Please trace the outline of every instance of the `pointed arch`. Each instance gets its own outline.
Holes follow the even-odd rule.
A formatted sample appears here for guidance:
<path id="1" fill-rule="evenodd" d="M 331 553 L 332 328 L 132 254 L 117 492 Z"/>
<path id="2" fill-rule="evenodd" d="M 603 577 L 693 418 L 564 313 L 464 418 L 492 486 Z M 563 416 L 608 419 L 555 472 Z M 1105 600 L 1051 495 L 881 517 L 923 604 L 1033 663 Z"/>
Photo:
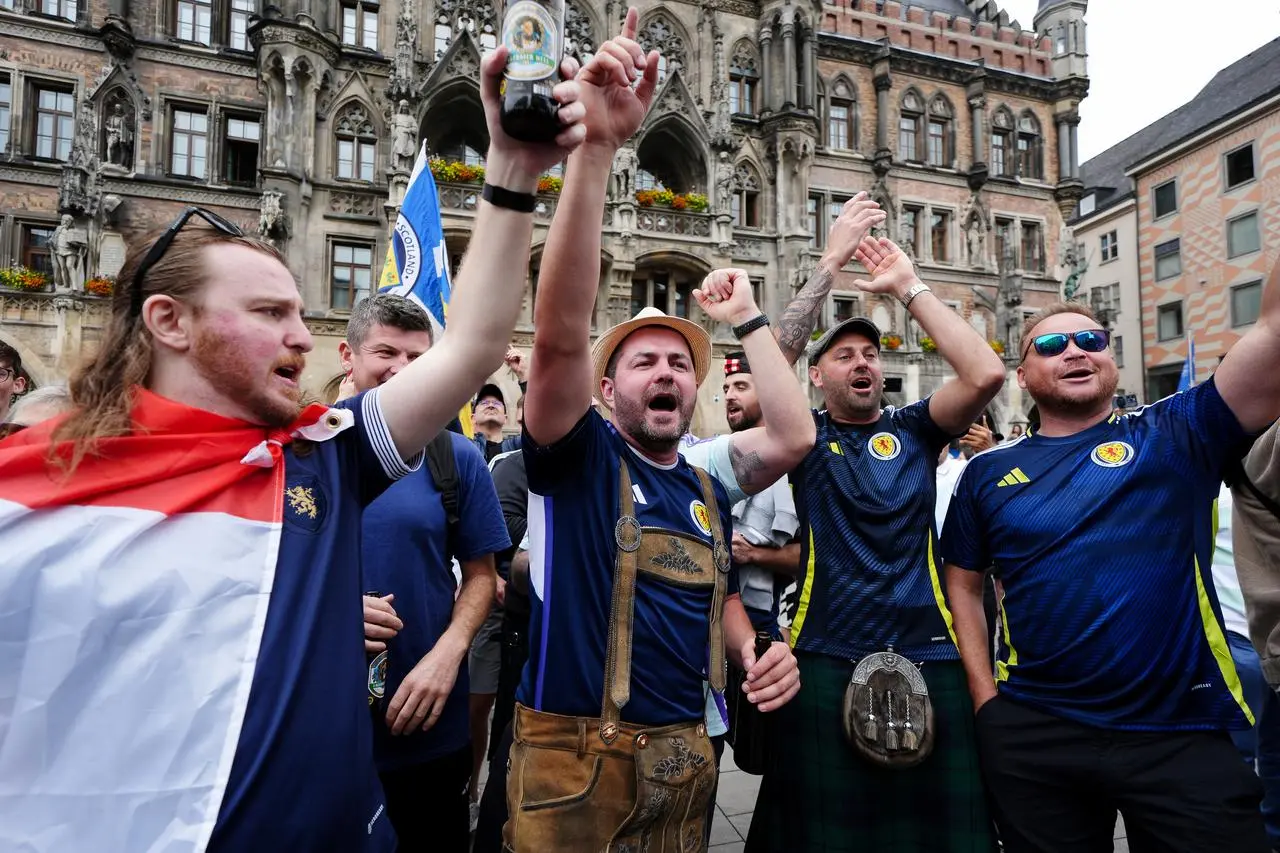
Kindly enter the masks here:
<path id="1" fill-rule="evenodd" d="M 1011 177 L 1016 174 L 1016 159 L 1014 147 L 1015 122 L 1012 111 L 1005 105 L 1001 103 L 991 115 L 991 150 L 989 171 L 992 176 Z"/>
<path id="2" fill-rule="evenodd" d="M 589 3 L 578 4 L 577 0 L 566 0 L 564 26 L 565 52 L 584 64 L 594 55 L 600 44 L 602 30 L 595 16 L 594 7 Z"/>
<path id="3" fill-rule="evenodd" d="M 899 102 L 898 146 L 898 160 L 909 161 L 919 162 L 924 160 L 924 131 L 925 101 L 916 87 L 910 87 L 903 92 Z"/>
<path id="4" fill-rule="evenodd" d="M 925 160 L 929 165 L 951 169 L 955 161 L 955 130 L 956 124 L 955 111 L 949 99 L 941 92 L 936 92 L 929 102 L 926 123 Z"/>
<path id="5" fill-rule="evenodd" d="M 383 132 L 376 113 L 362 98 L 353 96 L 345 99 L 332 111 L 329 125 L 333 130 L 333 177 L 339 180 L 371 183 L 375 182 L 377 155 L 377 142 Z"/>
<path id="6" fill-rule="evenodd" d="M 729 78 L 728 85 L 729 109 L 731 115 L 756 115 L 758 111 L 758 95 L 760 72 L 762 65 L 759 53 L 752 41 L 745 37 L 738 40 L 734 45 L 730 56 L 728 70 Z"/>
<path id="7" fill-rule="evenodd" d="M 419 138 L 426 141 L 428 152 L 433 156 L 474 165 L 481 165 L 488 148 L 488 131 L 478 88 L 470 78 L 454 78 L 433 91 L 422 112 Z"/>
<path id="8" fill-rule="evenodd" d="M 829 149 L 838 150 L 858 150 L 858 110 L 857 91 L 852 81 L 845 73 L 841 72 L 834 77 L 829 85 L 822 85 L 825 92 L 826 144 Z"/>
<path id="9" fill-rule="evenodd" d="M 705 143 L 698 129 L 683 114 L 672 112 L 661 117 L 646 130 L 637 145 L 641 177 L 647 172 L 665 188 L 678 193 L 707 192 L 708 156 Z M 637 188 L 641 188 L 641 182 L 638 177 Z"/>
<path id="10" fill-rule="evenodd" d="M 1043 139 L 1039 120 L 1030 109 L 1024 109 L 1018 118 L 1016 142 L 1018 176 L 1025 179 L 1042 180 L 1044 176 L 1043 153 Z"/>
<path id="11" fill-rule="evenodd" d="M 484 0 L 439 0 L 435 4 L 435 13 L 432 19 L 431 41 L 432 49 L 430 55 L 433 62 L 440 62 L 461 33 L 469 34 L 483 50 L 494 49 L 498 43 L 499 17 L 493 4 Z"/>
<path id="12" fill-rule="evenodd" d="M 760 171 L 749 158 L 740 158 L 735 165 L 732 187 L 733 195 L 730 201 L 730 211 L 732 215 L 734 227 L 745 228 L 760 228 L 765 220 L 763 207 L 764 197 L 762 190 L 765 185 Z"/>
<path id="13" fill-rule="evenodd" d="M 661 80 L 678 71 L 690 76 L 693 70 L 689 55 L 690 38 L 687 31 L 677 16 L 663 5 L 658 5 L 644 14 L 639 23 L 637 33 L 637 40 L 646 52 L 656 49 L 660 52 L 659 72 Z"/>

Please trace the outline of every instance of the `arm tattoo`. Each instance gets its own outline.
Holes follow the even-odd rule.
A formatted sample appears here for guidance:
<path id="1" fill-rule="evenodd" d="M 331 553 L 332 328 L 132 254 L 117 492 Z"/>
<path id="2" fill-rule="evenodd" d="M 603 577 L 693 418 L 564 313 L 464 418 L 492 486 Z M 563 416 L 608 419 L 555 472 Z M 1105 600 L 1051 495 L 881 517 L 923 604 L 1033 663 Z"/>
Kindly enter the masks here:
<path id="1" fill-rule="evenodd" d="M 789 363 L 794 364 L 806 347 L 815 328 L 822 308 L 834 282 L 833 274 L 820 266 L 787 306 L 778 324 L 775 335 L 779 345 Z"/>
<path id="2" fill-rule="evenodd" d="M 732 470 L 741 487 L 753 486 L 755 475 L 766 467 L 758 452 L 743 453 L 731 440 L 729 450 Z"/>

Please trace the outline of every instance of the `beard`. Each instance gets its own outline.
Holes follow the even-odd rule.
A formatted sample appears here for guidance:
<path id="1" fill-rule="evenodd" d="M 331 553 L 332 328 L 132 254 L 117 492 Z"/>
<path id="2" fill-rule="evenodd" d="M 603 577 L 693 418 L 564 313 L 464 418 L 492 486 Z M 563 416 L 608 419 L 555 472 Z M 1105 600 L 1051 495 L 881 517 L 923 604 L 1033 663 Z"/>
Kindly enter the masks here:
<path id="1" fill-rule="evenodd" d="M 744 408 L 739 408 L 726 413 L 726 417 L 729 427 L 732 432 L 739 432 L 754 428 L 758 425 L 762 419 L 760 411 L 750 412 Z"/>
<path id="2" fill-rule="evenodd" d="M 614 421 L 621 431 L 631 438 L 643 449 L 658 453 L 665 453 L 675 448 L 683 436 L 688 432 L 694 406 L 694 400 L 685 401 L 676 386 L 657 385 L 648 389 L 642 399 L 632 399 L 616 394 L 614 401 Z M 675 398 L 678 417 L 675 422 L 668 425 L 651 424 L 648 419 L 650 401 L 658 395 L 669 395 Z"/>
<path id="3" fill-rule="evenodd" d="M 271 365 L 265 379 L 255 378 L 256 367 L 237 348 L 227 346 L 223 339 L 203 328 L 197 334 L 191 355 L 196 369 L 218 393 L 247 409 L 256 424 L 274 428 L 286 427 L 296 420 L 302 409 L 302 392 L 300 387 L 276 390 L 272 386 L 274 371 L 282 367 L 296 368 L 299 376 L 306 360 L 299 353 L 279 359 Z"/>
<path id="4" fill-rule="evenodd" d="M 1069 418 L 1091 416 L 1096 414 L 1105 407 L 1110 407 L 1119 381 L 1118 369 L 1112 364 L 1102 364 L 1094 375 L 1094 382 L 1078 387 L 1059 383 L 1055 375 L 1032 381 L 1029 376 L 1026 384 L 1028 393 L 1042 412 L 1049 412 Z"/>

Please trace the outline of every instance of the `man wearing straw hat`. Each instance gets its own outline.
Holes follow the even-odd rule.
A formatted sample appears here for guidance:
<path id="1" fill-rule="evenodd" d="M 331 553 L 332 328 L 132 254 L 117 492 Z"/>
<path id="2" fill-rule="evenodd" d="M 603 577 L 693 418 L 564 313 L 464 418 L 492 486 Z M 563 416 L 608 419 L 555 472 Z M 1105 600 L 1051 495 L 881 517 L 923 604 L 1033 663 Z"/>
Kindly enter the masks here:
<path id="1" fill-rule="evenodd" d="M 517 697 L 504 843 L 517 853 L 548 850 L 699 849 L 716 767 L 703 718 L 707 694 L 703 679 L 723 689 L 726 653 L 750 673 L 749 699 L 767 711 L 785 704 L 800 687 L 793 657 L 782 643 L 755 661 L 752 628 L 736 592 L 726 535 L 731 526 L 725 488 L 681 459 L 677 448 L 692 416 L 697 387 L 710 369 L 710 336 L 697 324 L 650 309 L 604 333 L 592 351 L 588 335 L 599 279 L 599 229 L 614 152 L 637 130 L 651 102 L 657 82 L 657 53 L 646 56 L 634 40 L 637 12 L 629 10 L 622 36 L 606 44 L 577 79 L 599 113 L 588 131 L 588 152 L 568 163 L 561 205 L 548 236 L 535 312 L 534 354 L 526 401 L 523 448 L 528 473 L 531 601 L 530 659 Z M 757 364 L 782 363 L 782 355 L 753 301 L 745 273 L 714 272 L 694 295 L 712 318 L 737 325 L 744 349 Z M 776 392 L 797 408 L 795 435 L 783 440 L 771 435 L 739 448 L 753 472 L 784 471 L 798 461 L 815 435 L 794 380 L 783 378 Z M 608 422 L 591 407 L 593 394 L 612 412 Z"/>

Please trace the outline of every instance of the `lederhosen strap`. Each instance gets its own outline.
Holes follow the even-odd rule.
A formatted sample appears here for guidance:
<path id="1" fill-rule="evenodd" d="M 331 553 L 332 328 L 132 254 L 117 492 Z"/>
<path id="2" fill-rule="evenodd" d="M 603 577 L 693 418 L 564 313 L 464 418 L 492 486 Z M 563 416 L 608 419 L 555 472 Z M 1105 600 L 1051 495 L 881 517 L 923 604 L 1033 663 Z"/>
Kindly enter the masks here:
<path id="1" fill-rule="evenodd" d="M 686 586 L 705 586 L 706 560 L 693 560 L 679 542 L 680 534 L 660 529 L 643 529 L 636 518 L 631 478 L 626 461 L 620 460 L 619 483 L 619 519 L 615 528 L 617 550 L 605 666 L 600 735 L 607 744 L 617 737 L 621 708 L 629 702 L 636 579 L 640 570 Z M 702 487 L 703 502 L 708 511 L 713 542 L 709 569 L 714 587 L 709 632 L 710 655 L 708 679 L 714 689 L 723 691 L 726 677 L 722 614 L 727 582 L 729 557 L 711 479 L 703 469 L 694 467 Z M 640 565 L 640 550 L 646 536 L 669 537 L 677 557 L 683 556 L 685 561 L 669 571 Z M 674 576 L 675 571 L 695 576 Z"/>

